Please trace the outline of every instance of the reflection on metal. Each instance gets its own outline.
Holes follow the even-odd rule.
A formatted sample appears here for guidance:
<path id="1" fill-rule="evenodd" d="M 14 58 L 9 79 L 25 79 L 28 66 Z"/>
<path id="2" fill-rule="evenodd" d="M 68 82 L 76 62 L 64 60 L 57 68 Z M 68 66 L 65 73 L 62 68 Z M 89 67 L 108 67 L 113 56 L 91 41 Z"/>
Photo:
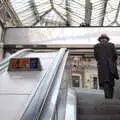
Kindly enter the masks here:
<path id="1" fill-rule="evenodd" d="M 68 90 L 67 99 L 66 109 L 65 120 L 76 120 L 76 113 L 77 115 L 76 108 L 76 103 L 77 105 L 76 100 L 76 95 L 75 91 L 69 88 Z"/>

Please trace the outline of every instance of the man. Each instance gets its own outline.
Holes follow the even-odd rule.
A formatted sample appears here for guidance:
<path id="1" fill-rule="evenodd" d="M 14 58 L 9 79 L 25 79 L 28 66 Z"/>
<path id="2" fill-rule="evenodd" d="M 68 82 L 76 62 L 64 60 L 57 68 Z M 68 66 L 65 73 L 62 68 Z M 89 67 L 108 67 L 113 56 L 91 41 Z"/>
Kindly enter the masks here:
<path id="1" fill-rule="evenodd" d="M 109 41 L 109 37 L 107 35 L 103 34 L 98 38 L 99 43 L 94 46 L 94 55 L 97 62 L 98 72 L 99 83 L 100 87 L 104 89 L 105 97 L 107 99 L 111 99 L 113 98 L 114 86 L 114 79 L 119 79 L 117 68 L 116 62 L 117 58 L 117 55 L 116 50 L 113 43 L 107 42 Z"/>

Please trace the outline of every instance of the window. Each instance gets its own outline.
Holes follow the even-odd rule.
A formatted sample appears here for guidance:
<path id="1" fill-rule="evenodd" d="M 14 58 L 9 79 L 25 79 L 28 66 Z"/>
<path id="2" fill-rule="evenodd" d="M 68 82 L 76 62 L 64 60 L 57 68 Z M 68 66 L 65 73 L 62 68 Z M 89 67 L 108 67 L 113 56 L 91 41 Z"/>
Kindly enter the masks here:
<path id="1" fill-rule="evenodd" d="M 80 87 L 80 76 L 72 76 L 72 87 Z"/>
<path id="2" fill-rule="evenodd" d="M 97 77 L 93 77 L 93 88 L 96 89 L 98 88 Z"/>

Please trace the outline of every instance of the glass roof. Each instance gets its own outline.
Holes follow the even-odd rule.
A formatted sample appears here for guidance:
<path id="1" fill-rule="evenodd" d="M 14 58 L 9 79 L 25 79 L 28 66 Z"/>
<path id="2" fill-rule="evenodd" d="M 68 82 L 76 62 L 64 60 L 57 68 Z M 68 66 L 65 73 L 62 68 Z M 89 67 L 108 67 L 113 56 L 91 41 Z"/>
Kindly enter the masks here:
<path id="1" fill-rule="evenodd" d="M 17 14 L 24 26 L 68 26 L 83 26 L 81 25 L 87 26 L 85 25 L 92 26 L 120 26 L 120 0 L 23 0 L 10 0 L 10 2 L 13 7 L 13 8 Z"/>

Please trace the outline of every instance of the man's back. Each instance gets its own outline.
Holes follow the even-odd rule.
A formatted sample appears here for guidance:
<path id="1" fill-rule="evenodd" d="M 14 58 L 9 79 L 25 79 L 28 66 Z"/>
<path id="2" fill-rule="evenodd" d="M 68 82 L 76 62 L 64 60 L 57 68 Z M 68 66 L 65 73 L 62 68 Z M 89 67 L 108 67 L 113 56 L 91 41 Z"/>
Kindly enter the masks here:
<path id="1" fill-rule="evenodd" d="M 98 61 L 103 59 L 106 60 L 110 58 L 114 61 L 115 59 L 116 61 L 117 57 L 114 45 L 113 43 L 107 43 L 109 42 L 105 43 L 99 43 L 94 46 L 94 51 L 96 60 Z"/>

